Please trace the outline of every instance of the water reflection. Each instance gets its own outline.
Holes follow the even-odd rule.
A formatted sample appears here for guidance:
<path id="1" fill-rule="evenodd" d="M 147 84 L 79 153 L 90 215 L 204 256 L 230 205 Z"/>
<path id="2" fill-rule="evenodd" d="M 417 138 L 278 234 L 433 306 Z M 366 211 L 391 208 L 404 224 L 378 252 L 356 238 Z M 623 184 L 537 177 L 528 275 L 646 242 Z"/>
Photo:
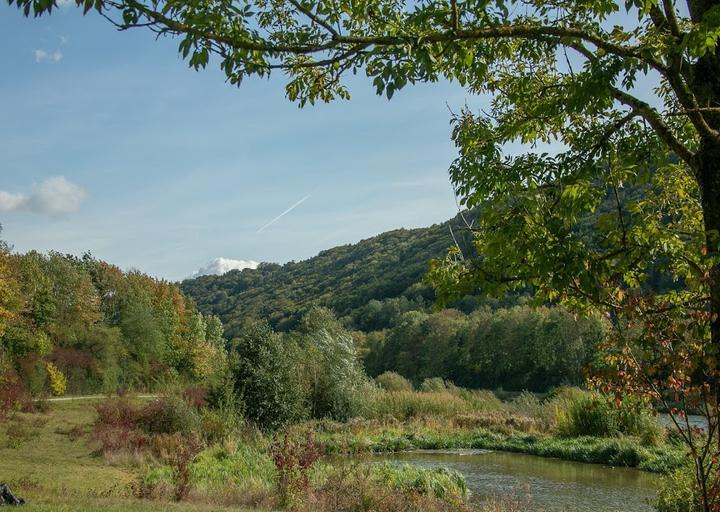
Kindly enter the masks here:
<path id="1" fill-rule="evenodd" d="M 642 512 L 654 510 L 650 504 L 656 493 L 658 476 L 626 468 L 611 468 L 606 466 L 578 463 L 511 453 L 479 451 L 435 452 L 424 452 L 420 451 L 378 456 L 371 458 L 416 464 L 427 467 L 445 466 L 459 471 L 465 475 L 469 488 L 478 499 L 496 496 L 511 496 L 526 504 L 527 510 L 553 512 L 565 511 L 590 512 Z"/>

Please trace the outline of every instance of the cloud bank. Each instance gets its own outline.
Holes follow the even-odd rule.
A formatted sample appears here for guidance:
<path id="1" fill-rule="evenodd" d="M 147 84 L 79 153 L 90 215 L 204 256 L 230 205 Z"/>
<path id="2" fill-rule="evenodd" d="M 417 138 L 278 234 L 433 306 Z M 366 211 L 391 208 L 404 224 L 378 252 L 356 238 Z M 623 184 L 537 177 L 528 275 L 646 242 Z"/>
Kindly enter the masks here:
<path id="1" fill-rule="evenodd" d="M 47 179 L 40 183 L 33 186 L 32 190 L 29 194 L 15 193 L 0 190 L 0 212 L 8 212 L 27 211 L 40 214 L 58 215 L 78 211 L 87 194 L 83 188 L 69 181 L 62 176 Z"/>
<path id="2" fill-rule="evenodd" d="M 207 265 L 194 272 L 191 277 L 197 277 L 205 275 L 221 275 L 232 270 L 241 270 L 246 268 L 255 269 L 259 263 L 252 260 L 237 260 L 220 257 L 215 259 Z"/>

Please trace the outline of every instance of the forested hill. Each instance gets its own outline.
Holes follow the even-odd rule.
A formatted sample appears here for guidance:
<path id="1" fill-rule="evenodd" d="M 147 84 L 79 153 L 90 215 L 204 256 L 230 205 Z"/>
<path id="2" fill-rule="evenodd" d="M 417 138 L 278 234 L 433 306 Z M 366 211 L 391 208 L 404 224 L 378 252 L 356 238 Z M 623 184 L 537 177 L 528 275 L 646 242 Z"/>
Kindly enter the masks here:
<path id="1" fill-rule="evenodd" d="M 395 304 L 403 309 L 421 309 L 431 304 L 434 298 L 432 289 L 421 283 L 431 258 L 442 257 L 453 243 L 452 232 L 466 251 L 469 246 L 468 231 L 460 214 L 455 219 L 425 228 L 393 230 L 358 242 L 326 250 L 307 260 L 282 265 L 263 263 L 256 269 L 235 270 L 220 276 L 204 276 L 184 281 L 181 285 L 182 290 L 194 299 L 201 311 L 219 315 L 230 338 L 236 333 L 244 322 L 251 318 L 267 319 L 274 326 L 281 329 L 291 329 L 301 313 L 313 305 L 321 305 L 332 309 L 338 317 L 351 316 L 374 299 L 381 301 L 399 297 L 401 304 Z M 367 326 L 370 330 L 380 326 Z"/>

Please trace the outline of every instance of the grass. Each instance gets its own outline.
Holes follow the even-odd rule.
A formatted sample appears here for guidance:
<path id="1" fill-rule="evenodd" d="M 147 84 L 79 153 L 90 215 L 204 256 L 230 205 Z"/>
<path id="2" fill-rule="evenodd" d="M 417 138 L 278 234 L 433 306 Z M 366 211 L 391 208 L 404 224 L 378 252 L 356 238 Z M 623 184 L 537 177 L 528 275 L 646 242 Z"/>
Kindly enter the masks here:
<path id="1" fill-rule="evenodd" d="M 0 425 L 0 481 L 5 482 L 20 495 L 66 496 L 121 497 L 127 496 L 135 477 L 129 468 L 111 466 L 93 455 L 93 449 L 89 444 L 86 436 L 78 437 L 78 431 L 87 432 L 94 418 L 93 401 L 69 401 L 52 403 L 48 413 L 32 414 L 16 413 L 6 422 Z M 23 431 L 22 435 L 17 435 L 16 431 Z"/>
<path id="2" fill-rule="evenodd" d="M 138 468 L 129 463 L 111 463 L 96 455 L 87 435 L 95 416 L 94 405 L 98 400 L 51 402 L 49 412 L 32 414 L 15 413 L 5 422 L 0 424 L 0 482 L 7 483 L 15 494 L 25 499 L 27 504 L 22 510 L 59 512 L 70 511 L 88 512 L 103 511 L 187 511 L 238 510 L 237 506 L 225 507 L 216 503 L 187 503 L 177 504 L 165 501 L 142 500 L 133 497 L 133 493 L 138 484 Z"/>
<path id="3" fill-rule="evenodd" d="M 80 498 L 69 503 L 67 498 L 63 499 L 59 498 L 49 500 L 45 497 L 41 497 L 23 507 L 22 511 L 37 512 L 150 512 L 175 511 L 190 512 L 231 511 L 237 512 L 241 510 L 234 506 L 222 506 L 217 504 L 197 503 L 177 503 L 132 499 L 100 498 L 96 499 Z"/>

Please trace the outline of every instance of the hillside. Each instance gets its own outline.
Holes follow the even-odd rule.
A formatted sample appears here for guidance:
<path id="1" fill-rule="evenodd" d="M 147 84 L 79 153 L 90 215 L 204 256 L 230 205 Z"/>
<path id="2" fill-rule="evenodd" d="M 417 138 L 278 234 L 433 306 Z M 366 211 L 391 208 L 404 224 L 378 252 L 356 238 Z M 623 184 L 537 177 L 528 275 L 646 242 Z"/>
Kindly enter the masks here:
<path id="1" fill-rule="evenodd" d="M 248 318 L 262 318 L 281 329 L 291 328 L 301 312 L 313 305 L 320 305 L 330 308 L 340 317 L 347 316 L 370 301 L 402 298 L 414 304 L 413 310 L 432 304 L 434 291 L 422 284 L 422 278 L 428 268 L 429 259 L 443 256 L 453 243 L 450 228 L 466 251 L 469 246 L 469 237 L 463 219 L 459 215 L 451 220 L 425 228 L 393 230 L 358 242 L 322 251 L 316 256 L 300 262 L 290 262 L 283 265 L 263 263 L 256 269 L 229 272 L 220 276 L 205 276 L 186 280 L 180 285 L 183 292 L 193 298 L 201 311 L 219 315 L 229 336 L 233 335 Z"/>

